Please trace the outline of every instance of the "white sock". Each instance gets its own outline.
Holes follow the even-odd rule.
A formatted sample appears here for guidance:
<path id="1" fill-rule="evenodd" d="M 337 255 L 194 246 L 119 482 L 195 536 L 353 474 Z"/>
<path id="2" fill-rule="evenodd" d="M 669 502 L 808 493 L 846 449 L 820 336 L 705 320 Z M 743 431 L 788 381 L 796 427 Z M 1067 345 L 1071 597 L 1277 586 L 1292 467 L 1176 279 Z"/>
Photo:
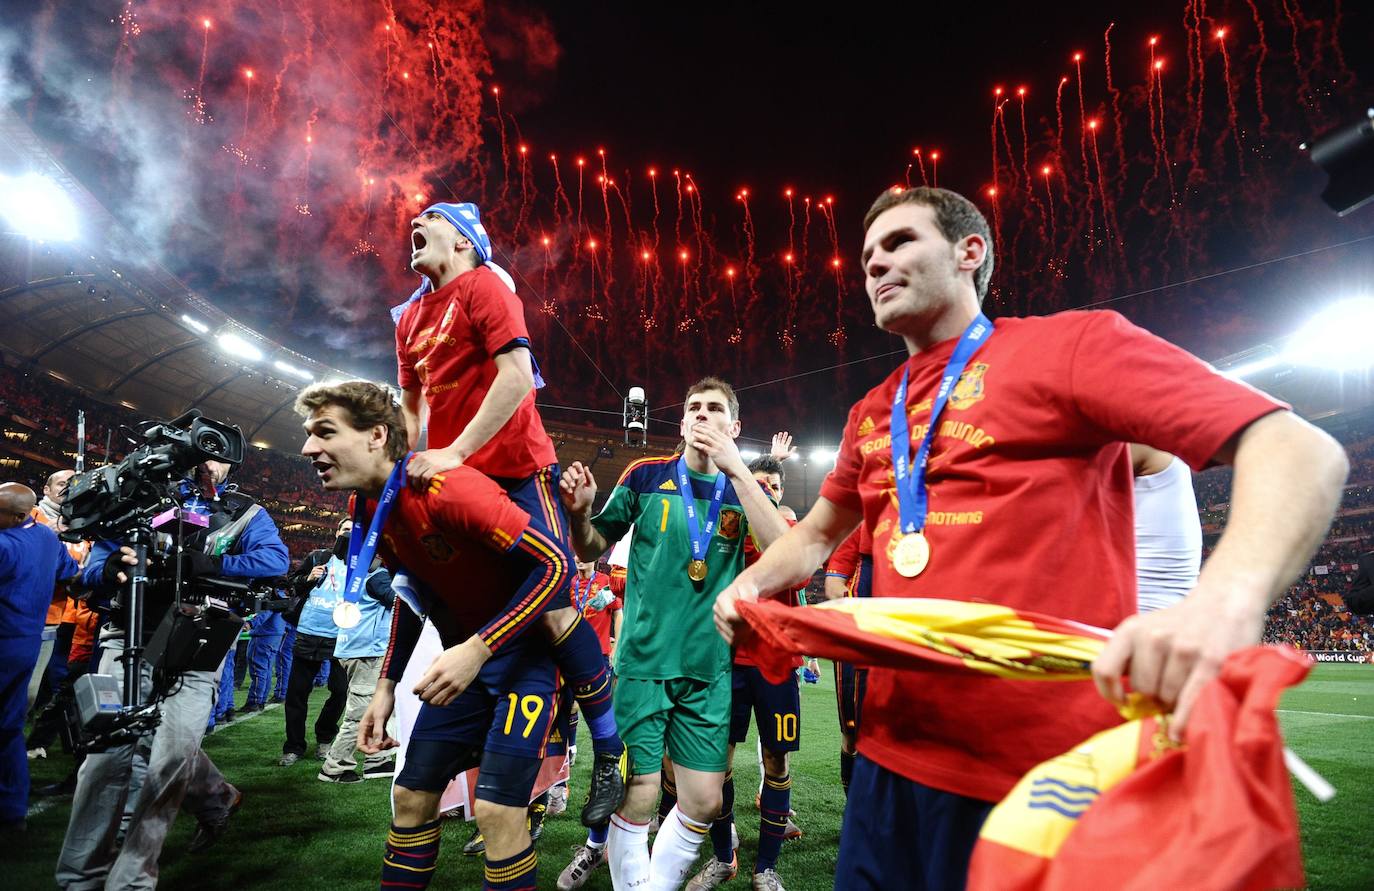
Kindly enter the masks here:
<path id="1" fill-rule="evenodd" d="M 607 843 L 609 867 L 614 891 L 633 891 L 637 889 L 648 890 L 650 883 L 650 861 L 648 843 L 648 824 L 639 824 L 626 820 L 617 813 L 610 818 Z"/>
<path id="2" fill-rule="evenodd" d="M 663 821 L 654 843 L 650 867 L 649 891 L 677 891 L 695 863 L 701 843 L 706 837 L 709 827 L 708 823 L 700 823 L 685 816 L 676 805 Z"/>

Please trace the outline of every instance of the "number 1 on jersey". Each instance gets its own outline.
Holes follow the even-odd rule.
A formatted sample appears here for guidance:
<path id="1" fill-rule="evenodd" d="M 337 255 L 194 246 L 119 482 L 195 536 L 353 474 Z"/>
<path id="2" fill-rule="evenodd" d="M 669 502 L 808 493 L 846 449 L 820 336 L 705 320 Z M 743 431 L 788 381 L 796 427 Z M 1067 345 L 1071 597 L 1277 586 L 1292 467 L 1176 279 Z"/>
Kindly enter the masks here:
<path id="1" fill-rule="evenodd" d="M 662 514 L 660 528 L 661 533 L 667 531 L 670 503 L 668 498 L 662 498 Z"/>

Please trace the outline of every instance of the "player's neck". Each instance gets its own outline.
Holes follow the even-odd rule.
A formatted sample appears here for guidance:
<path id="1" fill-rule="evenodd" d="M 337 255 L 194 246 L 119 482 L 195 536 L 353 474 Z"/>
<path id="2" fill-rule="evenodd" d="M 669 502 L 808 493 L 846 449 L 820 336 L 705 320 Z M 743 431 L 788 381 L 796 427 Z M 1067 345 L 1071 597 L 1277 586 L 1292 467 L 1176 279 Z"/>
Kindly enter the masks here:
<path id="1" fill-rule="evenodd" d="M 364 497 L 374 499 L 380 497 L 387 481 L 396 463 L 387 461 L 379 464 L 374 463 L 369 469 L 364 483 L 358 487 L 358 493 Z"/>
<path id="2" fill-rule="evenodd" d="M 911 319 L 899 332 L 907 347 L 909 356 L 914 356 L 946 341 L 959 337 L 981 310 L 975 296 L 969 295 L 966 299 L 962 297 L 951 303 L 943 305 L 930 314 Z"/>
<path id="3" fill-rule="evenodd" d="M 440 264 L 435 268 L 423 273 L 429 281 L 432 291 L 439 291 L 464 273 L 471 271 L 476 267 L 463 255 L 456 255 L 449 260 Z"/>
<path id="4" fill-rule="evenodd" d="M 718 472 L 718 468 L 708 456 L 691 446 L 687 446 L 684 453 L 688 468 L 692 471 L 703 474 L 712 475 Z"/>

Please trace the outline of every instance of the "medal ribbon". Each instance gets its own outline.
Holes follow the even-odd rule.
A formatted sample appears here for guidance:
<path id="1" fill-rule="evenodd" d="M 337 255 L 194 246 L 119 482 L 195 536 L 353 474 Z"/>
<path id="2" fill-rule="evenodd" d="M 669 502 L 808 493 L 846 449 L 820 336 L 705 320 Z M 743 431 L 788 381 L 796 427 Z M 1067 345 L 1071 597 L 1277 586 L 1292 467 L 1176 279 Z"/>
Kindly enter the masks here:
<path id="1" fill-rule="evenodd" d="M 718 471 L 715 478 L 711 505 L 708 511 L 704 527 L 699 525 L 695 499 L 692 490 L 692 482 L 685 456 L 680 457 L 677 466 L 677 479 L 679 492 L 684 504 L 693 559 L 704 561 L 721 510 L 726 480 L 725 475 Z"/>
<path id="2" fill-rule="evenodd" d="M 579 573 L 574 575 L 574 591 L 573 604 L 580 611 L 584 611 L 590 596 L 592 586 L 595 580 L 595 575 L 591 578 L 585 580 L 586 584 L 584 589 L 582 584 L 584 580 Z"/>
<path id="3" fill-rule="evenodd" d="M 992 323 L 980 312 L 965 329 L 946 366 L 932 409 L 929 425 L 913 462 L 910 457 L 910 431 L 906 405 L 908 388 L 909 366 L 904 371 L 893 401 L 891 420 L 891 445 L 896 486 L 898 494 L 900 526 L 903 536 L 923 531 L 928 509 L 928 493 L 925 483 L 926 465 L 937 424 L 954 386 L 971 358 L 993 333 Z"/>
<path id="4" fill-rule="evenodd" d="M 385 484 L 365 537 L 357 535 L 365 518 L 365 499 L 359 496 L 355 500 L 353 516 L 354 532 L 350 535 L 344 596 L 344 602 L 355 604 L 361 599 L 362 589 L 376 551 L 381 532 L 405 476 L 405 467 L 413 453 L 408 454 L 395 465 Z"/>

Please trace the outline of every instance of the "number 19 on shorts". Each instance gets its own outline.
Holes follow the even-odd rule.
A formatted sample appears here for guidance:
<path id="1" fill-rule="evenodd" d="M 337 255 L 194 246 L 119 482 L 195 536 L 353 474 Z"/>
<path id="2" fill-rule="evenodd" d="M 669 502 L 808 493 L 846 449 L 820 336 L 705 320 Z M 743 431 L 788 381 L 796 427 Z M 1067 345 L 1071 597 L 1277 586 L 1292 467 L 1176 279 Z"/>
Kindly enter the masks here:
<path id="1" fill-rule="evenodd" d="M 525 720 L 524 727 L 520 734 L 522 738 L 529 738 L 535 727 L 544 707 L 543 698 L 537 695 L 526 695 L 522 697 L 516 693 L 512 692 L 508 694 L 509 706 L 503 732 L 507 737 L 511 735 L 516 723 L 517 710 Z"/>

